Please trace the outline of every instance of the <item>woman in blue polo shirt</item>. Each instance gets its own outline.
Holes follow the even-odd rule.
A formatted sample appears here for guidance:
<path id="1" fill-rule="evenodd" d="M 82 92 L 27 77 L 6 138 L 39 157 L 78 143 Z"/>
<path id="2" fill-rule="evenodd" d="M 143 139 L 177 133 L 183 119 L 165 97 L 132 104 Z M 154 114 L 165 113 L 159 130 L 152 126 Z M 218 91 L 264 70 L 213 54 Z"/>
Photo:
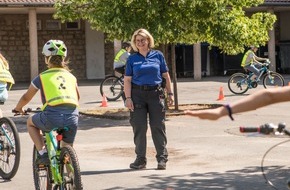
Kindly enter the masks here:
<path id="1" fill-rule="evenodd" d="M 168 153 L 166 148 L 167 140 L 165 128 L 165 100 L 164 89 L 165 87 L 168 94 L 168 104 L 173 105 L 173 94 L 171 88 L 171 82 L 168 70 L 168 68 L 163 55 L 160 51 L 151 49 L 154 47 L 154 40 L 151 34 L 146 29 L 139 29 L 133 33 L 131 40 L 131 46 L 136 53 L 130 55 L 127 61 L 124 82 L 124 89 L 126 98 L 125 105 L 130 111 L 130 122 L 133 128 L 136 159 L 133 163 L 130 164 L 130 168 L 135 169 L 139 169 L 146 168 L 147 161 L 146 156 L 146 152 L 147 142 L 146 138 L 148 118 L 149 116 L 149 122 L 153 140 L 157 154 L 156 155 L 157 163 L 158 161 L 157 169 L 166 169 L 166 163 L 168 160 Z M 162 87 L 162 78 L 166 78 L 166 85 Z"/>

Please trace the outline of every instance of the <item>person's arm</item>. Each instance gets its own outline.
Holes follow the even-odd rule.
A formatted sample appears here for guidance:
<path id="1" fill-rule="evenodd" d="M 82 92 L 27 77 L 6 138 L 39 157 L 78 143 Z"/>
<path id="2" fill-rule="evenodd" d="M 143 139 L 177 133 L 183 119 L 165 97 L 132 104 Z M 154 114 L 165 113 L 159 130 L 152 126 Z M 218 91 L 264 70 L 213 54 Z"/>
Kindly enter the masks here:
<path id="1" fill-rule="evenodd" d="M 173 92 L 171 88 L 171 81 L 170 77 L 169 72 L 164 72 L 166 73 L 162 73 L 162 78 L 163 76 L 166 80 L 166 90 L 168 97 L 168 104 L 171 105 L 173 104 L 174 98 Z"/>
<path id="2" fill-rule="evenodd" d="M 267 58 L 258 57 L 258 56 L 254 54 L 253 58 L 254 62 L 262 64 L 264 64 L 258 61 L 265 61 L 269 59 Z"/>
<path id="3" fill-rule="evenodd" d="M 131 93 L 131 84 L 132 86 L 131 82 L 132 78 L 131 76 L 124 76 L 124 87 L 125 99 L 126 97 L 125 101 L 125 105 L 129 110 L 133 111 L 134 109 L 133 100 L 132 102 Z"/>
<path id="4" fill-rule="evenodd" d="M 15 108 L 13 109 L 20 112 L 23 113 L 24 113 L 23 107 L 28 104 L 37 92 L 39 90 L 36 87 L 31 84 L 30 85 L 28 89 L 22 96 L 18 102 Z"/>
<path id="5" fill-rule="evenodd" d="M 205 110 L 192 111 L 188 110 L 185 111 L 185 114 L 192 116 L 197 117 L 201 119 L 216 120 L 223 116 L 230 115 L 229 112 L 230 110 L 232 114 L 237 113 L 239 113 L 253 110 L 272 104 L 282 102 L 290 101 L 290 86 L 286 86 L 288 87 L 275 88 L 271 89 L 264 89 L 257 92 L 239 100 L 228 105 L 228 109 L 226 106 L 222 106 L 218 108 Z"/>

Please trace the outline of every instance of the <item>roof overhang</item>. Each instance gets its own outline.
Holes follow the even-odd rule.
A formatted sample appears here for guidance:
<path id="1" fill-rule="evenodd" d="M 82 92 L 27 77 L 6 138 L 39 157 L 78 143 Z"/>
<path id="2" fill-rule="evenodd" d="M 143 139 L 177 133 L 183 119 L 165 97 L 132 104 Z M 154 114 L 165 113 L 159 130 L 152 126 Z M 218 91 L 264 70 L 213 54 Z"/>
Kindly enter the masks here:
<path id="1" fill-rule="evenodd" d="M 54 9 L 55 0 L 1 0 L 0 3 L 0 14 L 23 14 L 28 13 L 30 9 L 35 9 L 37 13 L 51 13 L 55 12 Z"/>
<path id="2" fill-rule="evenodd" d="M 52 7 L 0 7 L 0 14 L 28 14 L 31 9 L 35 9 L 36 13 L 41 14 L 51 14 L 55 13 L 55 9 Z"/>
<path id="3" fill-rule="evenodd" d="M 0 7 L 53 7 L 54 3 L 55 5 L 55 0 L 1 0 L 0 3 Z"/>

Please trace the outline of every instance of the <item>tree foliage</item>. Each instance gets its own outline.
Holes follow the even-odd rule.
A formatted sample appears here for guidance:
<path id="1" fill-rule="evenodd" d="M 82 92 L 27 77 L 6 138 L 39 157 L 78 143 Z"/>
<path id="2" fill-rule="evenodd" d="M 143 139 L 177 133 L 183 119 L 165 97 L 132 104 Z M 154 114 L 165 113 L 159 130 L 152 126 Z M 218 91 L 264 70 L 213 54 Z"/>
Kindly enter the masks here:
<path id="1" fill-rule="evenodd" d="M 106 33 L 109 40 L 117 39 L 122 40 L 129 40 L 136 29 L 141 28 L 147 28 L 153 36 L 157 44 L 179 43 L 192 44 L 198 42 L 207 42 L 213 46 L 217 46 L 226 53 L 231 54 L 236 54 L 244 51 L 244 47 L 254 44 L 265 45 L 269 38 L 268 31 L 273 29 L 273 25 L 276 20 L 276 15 L 265 12 L 261 12 L 250 15 L 246 15 L 244 8 L 257 6 L 265 1 L 263 0 L 56 0 L 55 6 L 56 10 L 55 18 L 61 19 L 63 21 L 73 21 L 79 19 L 87 20 L 91 24 L 92 28 Z"/>

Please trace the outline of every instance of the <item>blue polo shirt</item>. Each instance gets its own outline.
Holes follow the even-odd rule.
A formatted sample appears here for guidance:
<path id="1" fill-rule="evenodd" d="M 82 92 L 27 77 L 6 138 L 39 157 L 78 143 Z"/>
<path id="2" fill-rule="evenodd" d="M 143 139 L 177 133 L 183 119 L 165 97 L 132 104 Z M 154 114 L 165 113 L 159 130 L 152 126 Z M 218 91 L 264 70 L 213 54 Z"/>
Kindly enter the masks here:
<path id="1" fill-rule="evenodd" d="M 161 51 L 155 50 L 150 50 L 147 55 L 146 57 L 137 52 L 129 56 L 126 66 L 125 76 L 131 76 L 132 78 L 132 83 L 136 84 L 137 85 L 146 85 L 153 86 L 159 84 L 161 84 L 162 80 L 162 73 L 168 72 L 168 68 L 165 59 Z"/>

